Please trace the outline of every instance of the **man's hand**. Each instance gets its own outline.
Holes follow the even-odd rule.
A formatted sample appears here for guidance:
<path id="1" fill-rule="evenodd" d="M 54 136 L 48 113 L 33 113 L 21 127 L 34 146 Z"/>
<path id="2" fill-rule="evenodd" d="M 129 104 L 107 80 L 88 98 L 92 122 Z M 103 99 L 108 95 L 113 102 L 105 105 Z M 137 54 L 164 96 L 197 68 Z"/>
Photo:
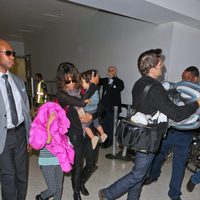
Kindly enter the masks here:
<path id="1" fill-rule="evenodd" d="M 27 144 L 27 151 L 28 153 L 32 151 L 32 148 L 30 144 Z"/>

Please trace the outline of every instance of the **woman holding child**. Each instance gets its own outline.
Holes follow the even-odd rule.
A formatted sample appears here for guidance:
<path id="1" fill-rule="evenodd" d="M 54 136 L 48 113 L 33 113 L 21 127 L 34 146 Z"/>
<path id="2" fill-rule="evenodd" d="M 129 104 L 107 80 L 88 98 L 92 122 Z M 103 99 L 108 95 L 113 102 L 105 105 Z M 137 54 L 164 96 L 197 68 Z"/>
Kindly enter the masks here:
<path id="1" fill-rule="evenodd" d="M 97 117 L 96 115 L 92 115 L 88 113 L 81 117 L 79 117 L 77 110 L 78 107 L 84 107 L 86 104 L 86 99 L 89 99 L 94 93 L 97 88 L 95 84 L 98 84 L 98 80 L 92 75 L 90 87 L 84 95 L 81 94 L 81 87 L 80 74 L 78 70 L 72 63 L 65 62 L 60 64 L 57 70 L 57 76 L 56 74 L 57 81 L 57 85 L 58 89 L 57 96 L 58 103 L 66 110 L 67 117 L 68 117 L 71 123 L 68 135 L 72 144 L 73 144 L 75 152 L 75 157 L 73 169 L 72 174 L 72 185 L 74 193 L 72 198 L 75 200 L 81 200 L 80 190 L 84 195 L 90 195 L 84 185 L 85 183 L 93 172 L 96 166 L 96 157 L 98 149 L 93 150 L 92 147 L 91 142 L 88 142 L 88 138 L 84 136 L 82 126 L 82 122 L 88 122 Z M 86 166 L 82 170 L 84 161 L 84 156 L 86 159 Z"/>

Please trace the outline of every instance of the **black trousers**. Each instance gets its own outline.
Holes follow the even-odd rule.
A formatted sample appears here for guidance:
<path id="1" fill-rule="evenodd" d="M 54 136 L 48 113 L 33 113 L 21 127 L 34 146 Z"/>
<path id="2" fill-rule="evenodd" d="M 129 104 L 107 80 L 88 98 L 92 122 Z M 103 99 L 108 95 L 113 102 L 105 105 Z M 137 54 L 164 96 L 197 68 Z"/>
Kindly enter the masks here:
<path id="1" fill-rule="evenodd" d="M 84 141 L 84 151 L 85 165 L 82 172 L 81 181 L 82 184 L 85 184 L 93 173 L 94 173 L 97 168 L 97 165 L 96 165 L 98 158 L 99 148 L 99 144 L 93 151 L 92 146 L 91 140 L 86 134 Z M 95 132 L 94 129 L 93 132 Z"/>
<path id="2" fill-rule="evenodd" d="M 81 178 L 82 169 L 83 165 L 84 157 L 84 138 L 83 134 L 79 133 L 75 133 L 72 131 L 71 130 L 68 134 L 69 137 L 72 144 L 73 144 L 75 152 L 75 156 L 74 163 L 72 171 L 72 177 L 71 175 L 72 185 L 73 191 L 77 193 L 80 192 Z"/>
<path id="3" fill-rule="evenodd" d="M 3 153 L 0 156 L 0 174 L 1 184 L 2 196 L 2 200 L 25 200 L 27 191 L 28 177 L 28 159 L 27 148 L 26 135 L 26 131 L 24 126 L 21 126 L 20 128 L 12 130 L 8 130 L 5 146 Z"/>
<path id="4" fill-rule="evenodd" d="M 84 137 L 83 134 L 73 134 L 73 132 L 69 132 L 68 137 L 69 135 L 70 140 L 74 147 L 75 153 L 75 158 L 72 173 L 72 183 L 73 191 L 77 193 L 80 192 L 80 186 L 81 184 L 85 184 L 86 182 L 96 169 L 96 163 L 98 155 L 98 147 L 94 150 L 93 151 L 92 146 L 90 138 L 86 135 L 84 139 Z M 83 166 L 85 162 L 85 166 L 83 168 Z"/>
<path id="5" fill-rule="evenodd" d="M 105 106 L 104 111 L 102 118 L 102 126 L 104 130 L 104 131 L 107 135 L 108 137 L 106 141 L 106 143 L 108 142 L 112 143 L 113 141 L 113 127 L 114 123 L 113 125 L 114 119 L 114 111 L 111 106 L 111 109 L 110 107 L 106 107 Z"/>

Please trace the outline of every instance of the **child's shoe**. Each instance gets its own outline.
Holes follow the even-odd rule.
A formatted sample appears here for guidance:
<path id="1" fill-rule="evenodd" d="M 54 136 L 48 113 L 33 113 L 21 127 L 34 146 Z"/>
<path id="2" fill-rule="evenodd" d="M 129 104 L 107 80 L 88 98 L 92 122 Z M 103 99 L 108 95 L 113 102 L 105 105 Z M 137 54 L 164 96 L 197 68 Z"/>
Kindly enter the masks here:
<path id="1" fill-rule="evenodd" d="M 100 136 L 102 144 L 103 143 L 104 143 L 108 136 L 106 135 L 108 134 L 103 133 L 105 134 L 103 134 Z"/>
<path id="2" fill-rule="evenodd" d="M 91 140 L 92 144 L 92 149 L 94 150 L 96 147 L 98 143 L 99 139 L 99 137 L 98 136 L 94 136 Z"/>

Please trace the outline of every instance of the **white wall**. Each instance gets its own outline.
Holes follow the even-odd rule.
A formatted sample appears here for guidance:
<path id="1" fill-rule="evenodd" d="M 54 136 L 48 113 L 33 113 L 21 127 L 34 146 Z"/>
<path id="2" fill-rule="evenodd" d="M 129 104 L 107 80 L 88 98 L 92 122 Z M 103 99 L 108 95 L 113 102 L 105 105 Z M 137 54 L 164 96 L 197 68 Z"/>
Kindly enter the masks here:
<path id="1" fill-rule="evenodd" d="M 11 41 L 10 42 L 12 46 L 13 46 L 14 50 L 15 51 L 17 56 L 24 56 L 24 43 L 23 42 Z"/>
<path id="2" fill-rule="evenodd" d="M 168 75 L 169 75 L 168 79 L 171 81 L 176 82 L 180 80 L 181 80 L 181 75 L 185 68 L 186 68 L 192 65 L 197 66 L 200 71 L 199 65 L 200 67 L 200 58 L 199 54 L 200 50 L 200 30 L 192 28 L 188 26 L 178 23 L 174 23 L 173 33 L 171 46 L 170 51 L 170 64 L 168 68 Z"/>
<path id="3" fill-rule="evenodd" d="M 151 48 L 162 48 L 164 53 L 166 56 L 166 65 L 168 69 L 166 76 L 167 80 L 179 80 L 180 74 L 183 68 L 179 67 L 189 64 L 195 59 L 199 64 L 197 47 L 196 40 L 200 35 L 199 31 L 192 29 L 188 27 L 186 28 L 178 24 L 164 24 L 158 26 L 113 15 L 98 12 L 89 18 L 78 21 L 66 21 L 58 24 L 46 33 L 36 37 L 27 39 L 25 42 L 25 50 L 26 54 L 31 54 L 32 60 L 33 73 L 41 72 L 46 80 L 55 80 L 56 70 L 60 62 L 67 61 L 74 63 L 78 67 L 81 72 L 89 68 L 94 68 L 98 69 L 101 76 L 105 76 L 109 65 L 117 65 L 119 77 L 123 79 L 125 84 L 125 89 L 122 94 L 122 102 L 131 104 L 131 90 L 134 83 L 140 76 L 137 69 L 137 59 L 140 53 Z M 195 45 L 195 51 L 191 53 L 191 48 L 188 48 Z M 187 56 L 182 59 L 181 49 Z M 183 44 L 182 38 L 187 43 L 187 47 Z"/>
<path id="4" fill-rule="evenodd" d="M 80 22 L 77 22 L 64 22 L 58 25 L 48 32 L 48 34 L 41 35 L 34 39 L 28 39 L 25 43 L 25 50 L 27 54 L 31 53 L 32 61 L 33 73 L 37 72 L 41 72 L 46 80 L 55 80 L 56 69 L 59 63 L 65 61 L 73 62 L 78 67 L 81 72 L 89 68 L 94 68 L 98 69 L 101 76 L 105 76 L 109 65 L 117 65 L 119 77 L 123 79 L 125 83 L 125 89 L 123 92 L 123 103 L 131 103 L 131 90 L 134 83 L 140 76 L 137 69 L 137 59 L 140 53 L 151 48 L 163 48 L 164 52 L 168 58 L 172 31 L 172 25 L 168 24 L 167 25 L 157 26 L 112 15 L 101 13 L 99 13 L 84 21 Z"/>

